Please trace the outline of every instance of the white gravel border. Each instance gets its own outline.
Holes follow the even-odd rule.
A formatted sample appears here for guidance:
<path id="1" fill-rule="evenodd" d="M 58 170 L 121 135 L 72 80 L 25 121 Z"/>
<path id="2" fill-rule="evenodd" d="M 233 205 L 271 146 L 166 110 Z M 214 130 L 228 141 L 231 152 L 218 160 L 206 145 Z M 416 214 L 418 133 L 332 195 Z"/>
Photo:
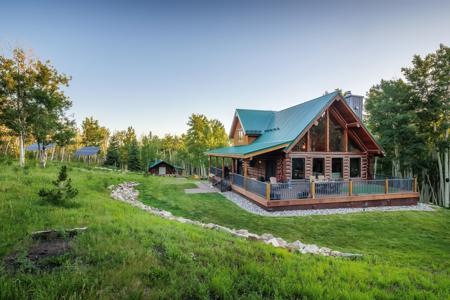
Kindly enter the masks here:
<path id="1" fill-rule="evenodd" d="M 413 206 L 386 206 L 362 208 L 347 208 L 325 209 L 292 210 L 276 211 L 267 211 L 239 194 L 229 191 L 231 192 L 225 192 L 219 193 L 227 199 L 234 203 L 241 208 L 251 213 L 262 216 L 275 217 L 307 216 L 320 215 L 345 214 L 353 213 L 372 212 L 381 211 L 385 212 L 392 211 L 435 211 L 430 205 L 419 203 Z"/>

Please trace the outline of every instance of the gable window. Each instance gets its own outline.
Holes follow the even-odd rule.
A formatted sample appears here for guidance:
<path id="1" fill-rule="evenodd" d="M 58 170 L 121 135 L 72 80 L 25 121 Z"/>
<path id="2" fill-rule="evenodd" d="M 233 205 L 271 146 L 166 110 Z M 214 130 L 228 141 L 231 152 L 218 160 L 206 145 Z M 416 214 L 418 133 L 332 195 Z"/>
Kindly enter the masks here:
<path id="1" fill-rule="evenodd" d="M 313 175 L 315 176 L 324 175 L 325 168 L 324 159 L 325 158 L 313 158 Z"/>
<path id="2" fill-rule="evenodd" d="M 305 152 L 307 149 L 307 138 L 305 134 L 302 139 L 293 147 L 292 151 L 295 152 Z"/>
<path id="3" fill-rule="evenodd" d="M 355 158 L 350 158 L 350 177 L 352 178 L 357 177 L 361 177 L 361 158 L 357 157 Z"/>
<path id="4" fill-rule="evenodd" d="M 348 151 L 351 152 L 363 152 L 359 146 L 350 138 L 348 140 Z"/>
<path id="5" fill-rule="evenodd" d="M 343 158 L 332 158 L 332 179 L 341 179 L 343 176 Z"/>
<path id="6" fill-rule="evenodd" d="M 305 158 L 292 158 L 292 179 L 305 179 Z"/>
<path id="7" fill-rule="evenodd" d="M 330 151 L 336 152 L 340 152 L 344 151 L 344 131 L 341 126 L 330 117 L 330 126 L 329 130 L 330 136 Z"/>
<path id="8" fill-rule="evenodd" d="M 325 138 L 326 140 L 325 129 L 325 119 L 323 115 L 311 128 L 310 130 L 311 142 L 311 151 L 317 151 L 321 152 L 326 151 L 326 143 Z"/>
<path id="9" fill-rule="evenodd" d="M 244 140 L 244 133 L 242 129 L 240 128 L 238 129 L 237 130 L 237 139 L 239 143 L 243 142 Z"/>

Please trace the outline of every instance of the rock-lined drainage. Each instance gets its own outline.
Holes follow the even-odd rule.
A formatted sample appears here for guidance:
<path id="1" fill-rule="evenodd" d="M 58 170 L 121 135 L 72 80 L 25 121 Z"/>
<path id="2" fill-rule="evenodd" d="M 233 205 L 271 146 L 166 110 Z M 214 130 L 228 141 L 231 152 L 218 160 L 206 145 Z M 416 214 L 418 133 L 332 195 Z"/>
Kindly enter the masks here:
<path id="1" fill-rule="evenodd" d="M 299 252 L 303 254 L 312 254 L 337 257 L 346 257 L 354 259 L 362 257 L 362 254 L 345 253 L 328 248 L 319 246 L 312 244 L 305 244 L 298 240 L 291 243 L 267 233 L 260 235 L 252 233 L 245 229 L 231 229 L 227 227 L 216 224 L 210 223 L 207 224 L 181 217 L 173 216 L 170 212 L 156 208 L 151 207 L 144 204 L 138 200 L 139 192 L 134 188 L 139 184 L 134 182 L 127 182 L 114 186 L 110 186 L 112 198 L 124 202 L 158 216 L 166 219 L 188 224 L 193 224 L 204 228 L 218 230 L 229 233 L 232 235 L 250 240 L 257 240 L 278 248 L 284 248 L 294 252 Z"/>

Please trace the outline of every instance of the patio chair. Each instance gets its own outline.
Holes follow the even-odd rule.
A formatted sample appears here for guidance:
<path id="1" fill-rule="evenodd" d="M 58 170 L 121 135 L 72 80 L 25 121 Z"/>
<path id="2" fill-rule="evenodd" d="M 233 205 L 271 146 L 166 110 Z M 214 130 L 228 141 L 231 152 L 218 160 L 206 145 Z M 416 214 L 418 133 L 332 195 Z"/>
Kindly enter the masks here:
<path id="1" fill-rule="evenodd" d="M 269 180 L 270 180 L 270 184 L 277 184 L 278 183 L 276 177 L 270 177 Z"/>

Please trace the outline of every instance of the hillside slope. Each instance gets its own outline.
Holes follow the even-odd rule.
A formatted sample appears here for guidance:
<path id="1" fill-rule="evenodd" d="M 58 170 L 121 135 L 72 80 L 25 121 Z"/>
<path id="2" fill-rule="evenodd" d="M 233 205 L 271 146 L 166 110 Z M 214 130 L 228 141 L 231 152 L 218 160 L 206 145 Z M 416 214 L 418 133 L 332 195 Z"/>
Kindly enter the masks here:
<path id="1" fill-rule="evenodd" d="M 303 298 L 307 299 L 334 298 L 377 298 L 381 299 L 430 298 L 441 299 L 448 298 L 450 282 L 448 266 L 437 260 L 433 268 L 428 269 L 408 263 L 391 265 L 388 261 L 379 263 L 371 257 L 358 261 L 290 253 L 258 242 L 246 241 L 223 233 L 165 220 L 111 199 L 107 187 L 112 184 L 133 180 L 141 182 L 143 190 L 151 188 L 155 195 L 168 186 L 162 185 L 159 191 L 157 187 L 159 178 L 75 168 L 69 170 L 73 183 L 80 191 L 73 204 L 66 207 L 57 207 L 39 202 L 37 195 L 39 188 L 50 184 L 57 174 L 56 165 L 43 170 L 33 167 L 23 170 L 11 165 L 0 165 L 0 260 L 0 299 L 34 298 L 39 299 L 65 298 L 78 299 L 109 298 L 156 298 L 173 299 L 248 298 L 252 299 L 269 298 Z M 71 252 L 52 260 L 52 269 L 41 269 L 30 267 L 24 260 L 16 273 L 6 269 L 4 259 L 14 253 L 23 254 L 32 242 L 29 236 L 30 232 L 46 229 L 63 229 L 87 226 L 88 230 L 71 241 Z M 449 244 L 448 240 L 440 242 L 444 249 Z M 441 229 L 443 237 L 448 227 Z"/>

